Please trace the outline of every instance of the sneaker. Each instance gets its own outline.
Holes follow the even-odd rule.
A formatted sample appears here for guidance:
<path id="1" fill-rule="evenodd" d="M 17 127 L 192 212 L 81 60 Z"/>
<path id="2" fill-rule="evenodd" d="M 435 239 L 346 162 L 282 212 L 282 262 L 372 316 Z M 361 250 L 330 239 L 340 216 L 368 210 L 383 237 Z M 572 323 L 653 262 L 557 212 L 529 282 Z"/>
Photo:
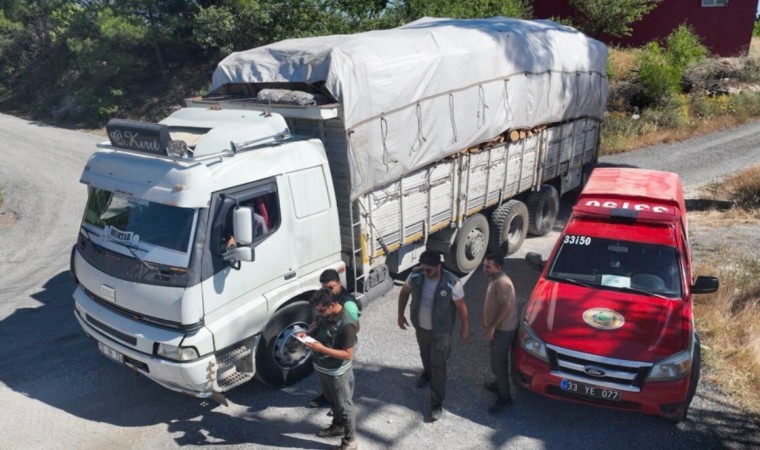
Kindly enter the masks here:
<path id="1" fill-rule="evenodd" d="M 431 407 L 431 421 L 433 422 L 437 421 L 441 418 L 443 414 L 443 410 L 442 405 L 434 405 L 432 406 Z"/>
<path id="2" fill-rule="evenodd" d="M 320 430 L 317 434 L 318 437 L 329 437 L 340 436 L 344 435 L 345 429 L 341 426 L 331 425 L 324 429 Z"/>
<path id="3" fill-rule="evenodd" d="M 493 414 L 498 413 L 505 409 L 509 407 L 513 404 L 511 397 L 499 397 L 488 409 L 489 412 Z"/>
<path id="4" fill-rule="evenodd" d="M 495 381 L 491 381 L 484 384 L 484 388 L 491 392 L 498 393 L 499 389 L 498 385 Z"/>
<path id="5" fill-rule="evenodd" d="M 343 439 L 338 447 L 336 447 L 336 450 L 358 450 L 358 444 L 356 440 L 346 441 L 348 440 Z"/>
<path id="6" fill-rule="evenodd" d="M 416 385 L 419 388 L 425 387 L 430 381 L 430 375 L 424 372 L 417 378 Z"/>
<path id="7" fill-rule="evenodd" d="M 327 404 L 327 400 L 324 394 L 325 393 L 323 393 L 313 399 L 308 403 L 308 407 L 312 408 L 316 408 L 324 405 Z"/>

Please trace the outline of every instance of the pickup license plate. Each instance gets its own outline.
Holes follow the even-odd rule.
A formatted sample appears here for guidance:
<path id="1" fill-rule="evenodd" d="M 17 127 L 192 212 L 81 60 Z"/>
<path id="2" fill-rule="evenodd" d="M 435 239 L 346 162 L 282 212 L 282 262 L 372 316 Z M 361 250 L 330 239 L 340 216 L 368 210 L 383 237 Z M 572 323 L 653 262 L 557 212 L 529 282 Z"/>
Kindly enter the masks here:
<path id="1" fill-rule="evenodd" d="M 124 364 L 124 355 L 114 350 L 99 342 L 98 343 L 98 347 L 101 352 L 110 359 L 120 364 Z"/>
<path id="2" fill-rule="evenodd" d="M 611 401 L 621 401 L 621 395 L 619 391 L 613 390 L 565 379 L 561 380 L 561 389 L 565 391 L 600 399 Z"/>

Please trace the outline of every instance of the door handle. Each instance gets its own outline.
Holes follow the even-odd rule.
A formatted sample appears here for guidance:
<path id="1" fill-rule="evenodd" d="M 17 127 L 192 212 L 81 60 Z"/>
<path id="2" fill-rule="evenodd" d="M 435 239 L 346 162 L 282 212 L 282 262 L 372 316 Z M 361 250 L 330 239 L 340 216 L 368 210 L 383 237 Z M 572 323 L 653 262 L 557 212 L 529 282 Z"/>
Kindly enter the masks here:
<path id="1" fill-rule="evenodd" d="M 296 276 L 296 272 L 291 272 L 287 274 L 284 277 L 285 280 L 289 280 L 295 277 Z"/>

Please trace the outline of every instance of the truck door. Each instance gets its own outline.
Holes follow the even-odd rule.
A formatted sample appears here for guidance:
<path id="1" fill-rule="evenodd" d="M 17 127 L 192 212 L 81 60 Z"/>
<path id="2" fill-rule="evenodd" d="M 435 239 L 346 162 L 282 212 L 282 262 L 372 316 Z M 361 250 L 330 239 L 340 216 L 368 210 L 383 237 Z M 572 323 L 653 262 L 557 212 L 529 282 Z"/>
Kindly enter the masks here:
<path id="1" fill-rule="evenodd" d="M 206 262 L 204 268 L 213 271 L 213 276 L 203 282 L 203 293 L 206 322 L 215 334 L 216 346 L 234 343 L 259 331 L 265 326 L 272 312 L 266 298 L 267 293 L 275 291 L 286 297 L 291 291 L 296 296 L 300 291 L 300 282 L 297 276 L 299 258 L 293 244 L 293 209 L 289 200 L 291 196 L 289 187 L 282 177 L 274 177 L 270 179 L 240 186 L 216 193 L 212 202 L 213 219 L 208 238 L 212 270 Z M 250 207 L 253 213 L 254 235 L 252 246 L 254 254 L 253 261 L 243 261 L 236 265 L 230 266 L 221 258 L 228 246 L 235 245 L 232 235 L 232 214 L 237 206 Z"/>

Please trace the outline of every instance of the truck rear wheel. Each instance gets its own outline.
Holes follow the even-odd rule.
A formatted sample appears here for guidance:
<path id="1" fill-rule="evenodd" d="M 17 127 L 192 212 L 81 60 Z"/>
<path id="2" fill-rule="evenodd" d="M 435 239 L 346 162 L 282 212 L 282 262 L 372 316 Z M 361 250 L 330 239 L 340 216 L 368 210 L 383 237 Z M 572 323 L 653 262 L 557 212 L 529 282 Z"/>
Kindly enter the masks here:
<path id="1" fill-rule="evenodd" d="M 448 254 L 445 258 L 445 263 L 447 267 L 457 272 L 463 273 L 467 273 L 477 268 L 483 260 L 489 241 L 489 227 L 487 219 L 481 214 L 476 214 L 466 219 L 457 233 L 457 237 Z"/>
<path id="2" fill-rule="evenodd" d="M 518 200 L 511 200 L 497 207 L 491 215 L 490 227 L 491 235 L 489 246 L 492 251 L 502 251 L 506 254 L 509 255 L 517 251 L 523 243 L 528 230 L 528 221 L 529 217 L 528 210 L 525 204 Z"/>
<path id="3" fill-rule="evenodd" d="M 299 381 L 309 375 L 313 369 L 311 358 L 312 352 L 295 339 L 294 334 L 301 331 L 306 331 L 313 319 L 311 309 L 307 301 L 297 301 L 277 311 L 266 326 L 256 354 L 256 375 L 259 380 L 268 385 L 277 388 L 281 388 Z"/>
<path id="4" fill-rule="evenodd" d="M 559 208 L 559 196 L 556 189 L 552 185 L 544 184 L 538 191 L 530 192 L 527 199 L 527 206 L 529 213 L 529 223 L 528 232 L 533 235 L 540 236 L 548 234 L 553 228 L 556 222 Z"/>

